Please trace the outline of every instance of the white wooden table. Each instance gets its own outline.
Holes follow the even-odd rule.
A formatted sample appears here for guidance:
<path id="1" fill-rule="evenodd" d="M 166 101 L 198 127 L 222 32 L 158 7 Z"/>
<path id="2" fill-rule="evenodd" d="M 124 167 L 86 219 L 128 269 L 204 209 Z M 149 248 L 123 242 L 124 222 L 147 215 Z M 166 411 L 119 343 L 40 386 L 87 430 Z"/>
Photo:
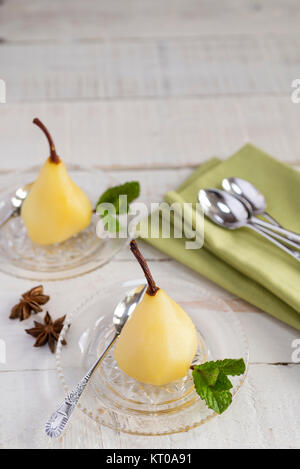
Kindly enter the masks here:
<path id="1" fill-rule="evenodd" d="M 298 0 L 197 0 L 88 0 L 38 1 L 6 0 L 0 3 L 0 76 L 7 84 L 7 104 L 0 104 L 0 168 L 2 173 L 42 163 L 48 152 L 43 136 L 38 134 L 31 122 L 35 115 L 45 121 L 54 135 L 59 153 L 66 162 L 80 163 L 104 169 L 122 181 L 134 179 L 141 181 L 143 201 L 159 202 L 166 191 L 175 187 L 199 164 L 214 155 L 226 157 L 249 141 L 290 164 L 300 167 L 300 104 L 293 104 L 290 98 L 292 80 L 300 76 L 300 6 Z M 63 440 L 53 443 L 44 439 L 42 430 L 45 419 L 63 394 L 55 369 L 55 359 L 46 349 L 33 349 L 31 338 L 24 333 L 25 324 L 8 320 L 9 310 L 21 293 L 33 286 L 32 282 L 0 274 L 0 336 L 7 344 L 7 363 L 0 366 L 0 447 L 40 447 L 127 448 L 300 447 L 300 410 L 299 406 L 300 366 L 291 361 L 291 343 L 300 333 L 247 304 L 144 244 L 143 248 L 155 275 L 182 275 L 205 287 L 215 299 L 209 307 L 216 308 L 221 297 L 238 315 L 250 340 L 251 362 L 248 378 L 230 413 L 188 433 L 157 438 L 129 436 L 103 427 L 96 433 L 92 422 L 78 412 Z M 139 268 L 129 253 L 125 251 L 104 268 L 80 278 L 46 284 L 45 288 L 51 296 L 50 313 L 57 317 L 72 310 L 84 294 L 89 295 L 101 283 L 110 281 L 120 269 L 128 277 L 140 275 Z"/>

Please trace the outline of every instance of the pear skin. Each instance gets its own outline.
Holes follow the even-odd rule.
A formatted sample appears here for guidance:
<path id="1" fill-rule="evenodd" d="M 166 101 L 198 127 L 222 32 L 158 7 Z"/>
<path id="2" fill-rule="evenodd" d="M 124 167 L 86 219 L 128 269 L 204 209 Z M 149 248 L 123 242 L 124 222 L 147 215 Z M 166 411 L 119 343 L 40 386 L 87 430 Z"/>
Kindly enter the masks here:
<path id="1" fill-rule="evenodd" d="M 56 154 L 54 145 L 50 135 L 41 122 L 37 118 L 33 121 L 45 132 L 50 144 L 51 154 L 42 167 L 39 174 L 22 206 L 21 212 L 21 216 L 27 231 L 28 235 L 32 241 L 40 245 L 47 245 L 62 242 L 86 228 L 90 223 L 92 215 L 92 206 L 87 196 L 72 180 L 68 174 L 65 165 Z"/>
<path id="2" fill-rule="evenodd" d="M 120 369 L 133 378 L 144 383 L 155 385 L 164 385 L 184 377 L 188 372 L 197 349 L 197 335 L 195 327 L 192 321 L 185 311 L 163 290 L 156 286 L 146 261 L 137 247 L 137 243 L 133 240 L 130 244 L 131 249 L 143 270 L 148 283 L 148 288 L 142 300 L 135 308 L 122 330 L 114 351 L 114 356 Z"/>
<path id="3" fill-rule="evenodd" d="M 90 224 L 92 213 L 92 206 L 87 196 L 72 180 L 68 174 L 65 166 L 62 161 L 58 164 L 54 164 L 48 159 L 41 169 L 37 179 L 33 185 L 21 209 L 21 215 L 29 236 L 32 241 L 40 245 L 47 245 L 62 242 L 86 228 Z"/>
<path id="4" fill-rule="evenodd" d="M 121 333 L 114 352 L 114 356 L 121 370 L 128 375 L 141 382 L 156 385 L 163 385 L 186 376 L 197 349 L 197 335 L 193 322 L 183 309 L 160 288 L 154 297 L 146 293 L 141 302 L 134 310 L 130 318 L 125 325 Z"/>

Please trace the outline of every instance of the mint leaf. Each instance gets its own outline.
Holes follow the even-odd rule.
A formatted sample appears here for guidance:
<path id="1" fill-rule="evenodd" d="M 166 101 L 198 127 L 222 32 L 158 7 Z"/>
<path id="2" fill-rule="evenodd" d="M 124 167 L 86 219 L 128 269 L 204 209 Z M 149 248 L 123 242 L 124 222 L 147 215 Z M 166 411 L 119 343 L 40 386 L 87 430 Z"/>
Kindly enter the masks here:
<path id="1" fill-rule="evenodd" d="M 232 402 L 232 396 L 229 390 L 216 390 L 213 386 L 209 386 L 206 381 L 201 372 L 195 369 L 193 371 L 193 376 L 195 388 L 200 397 L 205 401 L 208 407 L 214 410 L 219 414 L 225 411 Z"/>
<path id="2" fill-rule="evenodd" d="M 214 386 L 215 391 L 219 391 L 228 390 L 232 388 L 232 384 L 228 377 L 221 371 L 219 371 L 218 378 Z"/>
<path id="3" fill-rule="evenodd" d="M 138 197 L 140 193 L 140 184 L 136 180 L 131 182 L 127 182 L 121 185 L 115 186 L 108 189 L 101 195 L 96 205 L 96 212 L 99 205 L 103 203 L 111 203 L 115 208 L 117 214 L 124 213 L 128 213 L 130 203 Z M 120 205 L 120 201 L 119 197 L 126 194 L 127 198 L 127 205 L 125 206 Z"/>
<path id="4" fill-rule="evenodd" d="M 202 399 L 204 399 L 208 407 L 212 409 L 219 414 L 225 411 L 232 402 L 232 396 L 230 390 L 232 388 L 232 384 L 227 375 L 242 375 L 245 371 L 245 364 L 243 359 L 227 359 L 223 360 L 211 361 L 199 365 L 195 365 L 192 373 L 196 391 Z"/>
<path id="5" fill-rule="evenodd" d="M 222 369 L 222 370 L 224 374 L 234 376 L 243 374 L 245 371 L 246 367 L 243 359 L 226 359 L 222 360 L 218 360 L 215 362 L 218 368 Z"/>
<path id="6" fill-rule="evenodd" d="M 115 215 L 128 213 L 130 203 L 138 197 L 140 193 L 140 184 L 136 181 L 131 182 L 127 182 L 121 185 L 115 186 L 108 189 L 101 195 L 96 205 L 96 212 L 100 214 L 100 217 L 104 220 L 104 224 L 107 230 L 111 232 L 120 232 L 120 225 L 118 220 Z M 114 214 L 110 213 L 110 211 L 100 206 L 105 203 L 112 204 L 114 208 Z"/>
<path id="7" fill-rule="evenodd" d="M 218 368 L 208 369 L 203 368 L 202 370 L 201 368 L 202 375 L 206 382 L 208 386 L 215 386 L 216 383 L 219 377 L 219 374 L 220 372 Z"/>

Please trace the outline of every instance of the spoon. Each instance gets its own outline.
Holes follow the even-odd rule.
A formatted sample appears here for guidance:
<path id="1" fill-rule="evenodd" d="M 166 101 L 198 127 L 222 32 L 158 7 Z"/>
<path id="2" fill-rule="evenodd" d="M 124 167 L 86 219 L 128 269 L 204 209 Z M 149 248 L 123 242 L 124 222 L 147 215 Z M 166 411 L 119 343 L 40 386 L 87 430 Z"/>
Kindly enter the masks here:
<path id="1" fill-rule="evenodd" d="M 22 205 L 29 193 L 32 183 L 31 183 L 19 188 L 18 188 L 12 196 L 10 196 L 8 206 L 6 209 L 7 210 L 3 217 L 0 218 L 0 228 L 2 228 L 12 217 L 20 215 Z M 0 204 L 0 209 L 4 208 L 6 204 L 3 200 Z"/>
<path id="2" fill-rule="evenodd" d="M 275 239 L 264 231 L 261 231 L 256 225 L 256 221 L 255 217 L 252 217 L 247 205 L 242 202 L 241 200 L 229 193 L 216 189 L 201 189 L 198 195 L 198 199 L 205 214 L 209 218 L 215 223 L 223 227 L 234 230 L 243 227 L 247 227 L 253 230 L 299 261 L 300 261 L 300 253 L 289 248 Z"/>
<path id="3" fill-rule="evenodd" d="M 285 230 L 273 217 L 266 212 L 266 201 L 264 196 L 253 184 L 246 180 L 239 178 L 233 177 L 228 178 L 224 178 L 222 182 L 222 186 L 225 191 L 242 198 L 246 199 L 251 206 L 253 214 L 262 215 L 271 222 L 272 226 L 270 224 L 269 228 L 282 234 L 287 237 L 287 239 L 291 240 L 295 242 L 300 243 L 300 235 L 289 230 Z"/>
<path id="4" fill-rule="evenodd" d="M 264 226 L 259 225 L 259 230 L 269 235 L 273 238 L 275 238 L 284 243 L 298 250 L 300 250 L 300 243 L 295 242 L 286 238 L 282 236 L 276 232 L 272 231 L 266 227 Z M 233 194 L 235 198 L 237 198 L 245 205 L 248 212 L 249 217 L 254 224 L 255 226 L 256 224 L 255 220 L 258 220 L 255 218 L 253 218 L 253 213 L 254 213 L 251 205 L 247 200 L 240 196 Z"/>
<path id="5" fill-rule="evenodd" d="M 266 201 L 264 196 L 253 184 L 246 180 L 240 178 L 234 177 L 230 177 L 228 178 L 224 178 L 222 182 L 222 186 L 224 190 L 234 195 L 240 196 L 246 199 L 250 204 L 252 208 L 254 214 L 259 215 L 263 215 L 267 219 L 273 224 L 279 226 L 278 222 L 266 212 Z"/>
<path id="6" fill-rule="evenodd" d="M 65 398 L 64 400 L 46 423 L 45 428 L 46 434 L 50 437 L 59 437 L 65 428 L 86 386 L 94 372 L 107 353 L 109 351 L 120 334 L 127 320 L 130 316 L 135 308 L 141 301 L 147 288 L 147 285 L 140 285 L 128 293 L 123 300 L 119 303 L 115 309 L 113 317 L 113 322 L 115 330 L 115 334 L 105 349 L 87 373 L 81 380 Z"/>

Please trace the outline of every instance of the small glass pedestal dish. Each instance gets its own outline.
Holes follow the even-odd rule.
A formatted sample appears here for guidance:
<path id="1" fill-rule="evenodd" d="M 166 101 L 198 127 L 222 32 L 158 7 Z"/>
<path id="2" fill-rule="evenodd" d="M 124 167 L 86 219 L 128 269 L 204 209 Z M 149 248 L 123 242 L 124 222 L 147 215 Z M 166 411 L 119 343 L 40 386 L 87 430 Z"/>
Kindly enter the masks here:
<path id="1" fill-rule="evenodd" d="M 80 402 L 80 410 L 100 425 L 105 425 L 115 430 L 138 435 L 162 435 L 187 431 L 204 423 L 217 415 L 200 399 L 194 389 L 191 370 L 184 379 L 162 386 L 145 385 L 129 377 L 119 369 L 113 355 L 113 348 L 106 356 L 94 374 Z M 59 338 L 56 355 L 58 373 L 66 394 L 80 380 L 94 362 L 114 333 L 112 322 L 113 313 L 118 301 L 122 299 L 130 289 L 143 283 L 143 279 L 122 283 L 108 285 L 83 302 L 68 318 Z M 220 310 L 220 303 L 217 312 L 205 306 L 207 296 L 196 283 L 161 277 L 159 284 L 168 294 L 184 308 L 194 322 L 198 336 L 198 348 L 194 363 L 227 358 L 243 358 L 248 367 L 248 347 L 247 340 L 241 325 L 235 314 L 228 310 L 228 306 L 224 304 L 224 310 Z M 235 398 L 246 377 L 246 372 L 243 376 L 231 377 L 233 384 L 232 394 Z M 67 339 L 67 346 L 62 346 L 61 340 Z"/>
<path id="2" fill-rule="evenodd" d="M 38 281 L 57 280 L 75 277 L 94 270 L 106 263 L 130 241 L 126 238 L 106 239 L 99 239 L 96 234 L 96 227 L 99 217 L 94 214 L 90 225 L 86 229 L 62 243 L 48 246 L 38 246 L 30 240 L 20 216 L 11 218 L 0 230 L 0 270 L 14 276 Z M 78 166 L 68 166 L 69 175 L 83 190 L 88 196 L 94 208 L 99 196 L 109 187 L 118 183 L 110 176 L 99 170 L 83 168 Z M 1 176 L 0 205 L 9 203 L 9 197 L 17 188 L 22 187 L 36 179 L 39 167 L 21 171 L 17 174 L 7 174 Z"/>

